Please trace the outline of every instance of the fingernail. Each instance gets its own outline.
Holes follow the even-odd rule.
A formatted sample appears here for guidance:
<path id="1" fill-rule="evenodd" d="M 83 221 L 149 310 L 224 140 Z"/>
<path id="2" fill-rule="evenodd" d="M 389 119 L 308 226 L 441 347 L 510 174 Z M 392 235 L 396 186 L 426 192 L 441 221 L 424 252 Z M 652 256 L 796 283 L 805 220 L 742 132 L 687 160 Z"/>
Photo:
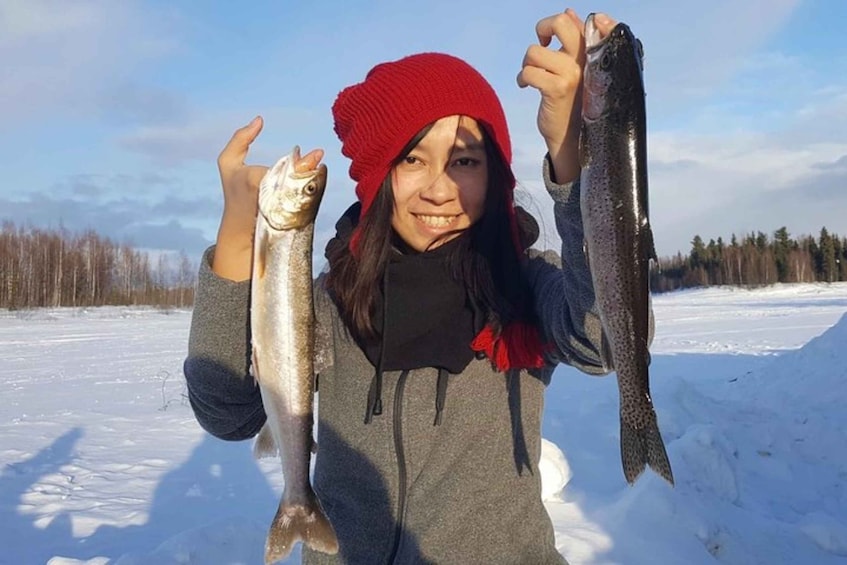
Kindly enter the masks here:
<path id="1" fill-rule="evenodd" d="M 602 26 L 605 26 L 609 24 L 611 20 L 610 19 L 606 14 L 601 13 L 597 13 L 594 18 L 596 23 Z"/>

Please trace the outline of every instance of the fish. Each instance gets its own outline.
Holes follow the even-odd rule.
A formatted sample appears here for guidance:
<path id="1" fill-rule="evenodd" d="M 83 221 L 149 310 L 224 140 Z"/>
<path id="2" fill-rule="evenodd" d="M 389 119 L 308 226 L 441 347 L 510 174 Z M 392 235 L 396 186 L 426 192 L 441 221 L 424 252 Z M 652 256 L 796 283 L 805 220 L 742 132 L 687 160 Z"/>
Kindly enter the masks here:
<path id="1" fill-rule="evenodd" d="M 260 183 L 253 251 L 250 314 L 253 376 L 258 384 L 267 419 L 254 444 L 254 454 L 257 458 L 280 455 L 284 480 L 284 490 L 266 540 L 265 563 L 271 564 L 287 557 L 298 541 L 315 550 L 330 554 L 338 553 L 338 543 L 335 531 L 326 515 L 310 482 L 311 455 L 317 448 L 313 437 L 315 377 L 315 316 L 313 300 L 312 258 L 315 221 L 326 185 L 327 167 L 320 163 L 322 152 L 312 152 L 301 158 L 299 147 L 295 146 L 289 154 L 282 157 L 265 175 Z"/>
<path id="2" fill-rule="evenodd" d="M 657 260 L 649 217 L 646 134 L 646 108 L 643 69 L 643 46 L 626 24 L 619 22 L 607 36 L 602 37 L 591 13 L 585 21 L 586 58 L 583 75 L 580 146 L 580 209 L 585 239 L 584 244 L 602 328 L 601 356 L 604 367 L 616 371 L 620 402 L 620 442 L 623 473 L 631 486 L 648 466 L 673 485 L 673 473 L 659 427 L 649 388 L 650 340 L 652 325 L 649 273 L 650 260 Z"/>

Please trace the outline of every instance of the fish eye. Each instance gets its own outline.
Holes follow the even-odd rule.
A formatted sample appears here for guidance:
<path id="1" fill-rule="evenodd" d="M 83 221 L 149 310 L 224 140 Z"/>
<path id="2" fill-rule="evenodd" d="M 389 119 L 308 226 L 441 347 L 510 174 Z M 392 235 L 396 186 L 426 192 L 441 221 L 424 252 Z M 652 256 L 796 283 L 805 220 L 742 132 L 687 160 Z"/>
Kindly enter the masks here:
<path id="1" fill-rule="evenodd" d="M 316 187 L 315 183 L 308 183 L 304 188 L 304 192 L 308 195 L 313 195 L 316 191 Z"/>
<path id="2" fill-rule="evenodd" d="M 611 56 L 607 53 L 605 53 L 602 57 L 600 63 L 600 68 L 603 70 L 607 70 L 611 67 L 612 61 Z"/>

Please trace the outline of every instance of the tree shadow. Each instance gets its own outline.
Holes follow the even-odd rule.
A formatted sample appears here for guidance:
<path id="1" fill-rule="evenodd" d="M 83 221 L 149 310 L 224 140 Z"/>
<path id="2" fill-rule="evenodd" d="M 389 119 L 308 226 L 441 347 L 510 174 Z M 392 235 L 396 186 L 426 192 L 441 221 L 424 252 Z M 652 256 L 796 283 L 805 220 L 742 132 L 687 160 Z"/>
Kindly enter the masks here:
<path id="1" fill-rule="evenodd" d="M 222 441 L 207 435 L 194 449 L 186 461 L 163 476 L 153 492 L 145 524 L 121 526 L 101 525 L 91 535 L 80 537 L 73 532 L 73 511 L 59 512 L 44 528 L 37 524 L 37 518 L 21 511 L 20 506 L 28 494 L 46 476 L 61 472 L 62 467 L 75 462 L 75 445 L 83 436 L 83 429 L 78 427 L 68 431 L 27 461 L 7 465 L 0 476 L 0 520 L 3 524 L 3 548 L 0 564 L 45 563 L 55 556 L 81 560 L 106 557 L 113 563 L 175 563 L 174 557 L 181 549 L 193 553 L 191 563 L 262 562 L 264 537 L 279 498 L 253 459 L 248 445 Z M 226 540 L 227 535 L 239 536 L 236 540 Z M 157 551 L 161 553 L 162 560 L 154 559 Z M 229 546 L 228 550 L 220 552 L 220 546 Z"/>
<path id="2" fill-rule="evenodd" d="M 3 552 L 0 556 L 0 564 L 37 563 L 45 563 L 53 554 L 50 546 L 53 540 L 72 540 L 71 522 L 69 514 L 61 514 L 44 527 L 40 527 L 28 516 L 22 513 L 20 506 L 40 477 L 50 475 L 59 471 L 61 467 L 73 460 L 75 445 L 83 435 L 83 429 L 76 427 L 66 432 L 52 443 L 27 460 L 5 465 L 0 475 L 0 521 L 3 525 Z"/>
<path id="3" fill-rule="evenodd" d="M 253 458 L 251 441 L 234 442 L 221 440 L 206 434 L 183 463 L 166 472 L 152 491 L 145 523 L 124 525 L 103 524 L 88 536 L 74 531 L 74 510 L 69 507 L 40 515 L 29 512 L 22 506 L 31 492 L 45 488 L 45 477 L 63 472 L 62 468 L 79 463 L 76 453 L 77 445 L 84 435 L 84 427 L 74 427 L 26 461 L 5 465 L 0 476 L 0 548 L 0 565 L 47 563 L 52 559 L 59 563 L 105 558 L 110 565 L 149 565 L 263 563 L 265 539 L 280 498 L 280 488 L 273 488 L 260 465 Z M 390 498 L 383 483 L 380 488 L 369 492 L 369 515 L 357 514 L 354 519 L 336 514 L 336 520 L 352 524 L 353 529 L 388 523 L 392 535 L 397 527 L 391 516 Z M 377 476 L 377 470 L 366 457 L 347 445 L 331 429 L 322 430 L 321 445 L 341 451 L 341 459 L 366 476 Z M 400 535 L 403 555 L 414 556 L 414 562 L 424 562 L 415 539 L 404 531 Z M 106 477 L 110 480 L 126 480 L 128 496 L 137 495 L 139 488 L 132 485 L 132 475 Z M 341 558 L 350 563 L 363 563 L 359 555 L 350 553 L 342 542 Z M 304 552 L 299 543 L 285 563 L 299 563 Z M 319 554 L 313 562 L 338 563 L 337 559 Z M 39 522 L 48 513 L 54 516 L 47 525 Z M 73 497 L 72 484 L 66 491 Z M 341 539 L 346 534 L 338 528 Z"/>

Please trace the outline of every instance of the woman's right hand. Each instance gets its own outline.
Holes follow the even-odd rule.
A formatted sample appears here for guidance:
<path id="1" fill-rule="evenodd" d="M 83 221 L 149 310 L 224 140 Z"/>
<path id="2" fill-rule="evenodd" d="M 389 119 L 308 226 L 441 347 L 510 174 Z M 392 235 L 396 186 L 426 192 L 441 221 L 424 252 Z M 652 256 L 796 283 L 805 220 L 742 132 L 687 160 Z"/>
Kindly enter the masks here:
<path id="1" fill-rule="evenodd" d="M 584 23 L 574 10 L 569 8 L 564 12 L 544 18 L 537 23 L 536 30 L 539 44 L 528 47 L 523 62 L 523 66 L 517 78 L 519 87 L 531 86 L 539 90 L 541 97 L 537 119 L 538 128 L 546 143 L 553 167 L 555 181 L 561 184 L 575 180 L 580 175 L 579 140 L 582 121 L 581 115 L 583 72 L 586 57 L 585 52 Z M 608 35 L 617 23 L 606 15 L 597 13 L 594 20 L 602 36 Z M 555 36 L 562 45 L 559 49 L 548 48 Z"/>
<path id="2" fill-rule="evenodd" d="M 218 276 L 235 281 L 242 281 L 250 278 L 254 235 L 258 205 L 258 188 L 269 167 L 244 164 L 250 145 L 257 137 L 263 128 L 263 119 L 258 116 L 247 125 L 237 130 L 219 156 L 217 161 L 221 179 L 224 199 L 224 209 L 217 237 L 212 269 Z"/>

